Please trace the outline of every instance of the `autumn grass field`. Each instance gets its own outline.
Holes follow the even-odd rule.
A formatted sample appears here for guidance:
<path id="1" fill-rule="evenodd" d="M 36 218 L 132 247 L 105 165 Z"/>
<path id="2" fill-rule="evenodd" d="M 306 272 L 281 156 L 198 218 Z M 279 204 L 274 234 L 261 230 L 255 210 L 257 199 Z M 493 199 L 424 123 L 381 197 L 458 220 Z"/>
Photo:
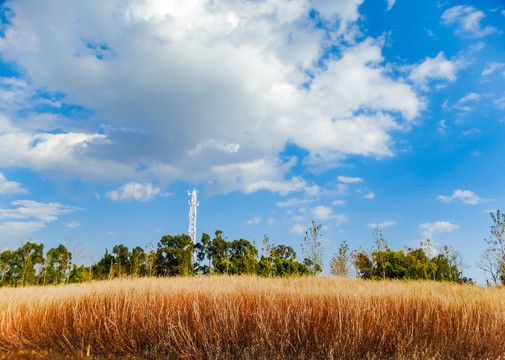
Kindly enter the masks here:
<path id="1" fill-rule="evenodd" d="M 423 282 L 382 281 L 378 282 L 319 277 L 269 279 L 250 276 L 212 276 L 179 278 L 142 278 L 122 279 L 75 285 L 14 288 L 0 288 L 0 359 L 67 359 L 79 358 L 182 359 L 505 359 L 505 289 Z"/>

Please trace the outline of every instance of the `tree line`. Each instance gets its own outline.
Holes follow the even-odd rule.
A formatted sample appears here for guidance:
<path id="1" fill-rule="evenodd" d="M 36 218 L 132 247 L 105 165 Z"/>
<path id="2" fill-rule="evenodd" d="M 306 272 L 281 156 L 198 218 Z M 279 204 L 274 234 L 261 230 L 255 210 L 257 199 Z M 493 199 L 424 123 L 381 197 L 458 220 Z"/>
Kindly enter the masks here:
<path id="1" fill-rule="evenodd" d="M 105 249 L 105 253 L 100 260 L 89 266 L 72 263 L 72 253 L 63 245 L 52 248 L 44 255 L 44 245 L 30 242 L 25 243 L 16 250 L 8 250 L 0 253 L 0 286 L 13 286 L 76 283 L 94 280 L 101 280 L 124 276 L 184 276 L 200 274 L 254 274 L 267 277 L 313 275 L 323 272 L 323 247 L 321 239 L 321 226 L 313 222 L 304 237 L 302 246 L 303 260 L 299 261 L 296 253 L 291 246 L 270 244 L 270 239 L 265 235 L 259 252 L 255 243 L 242 238 L 228 241 L 221 230 L 215 231 L 213 237 L 205 233 L 196 245 L 187 234 L 162 236 L 156 247 L 149 243 L 145 249 L 139 246 L 130 249 L 123 244 L 115 245 L 111 250 Z M 356 277 L 375 280 L 392 279 L 406 279 L 444 281 L 464 283 L 473 281 L 462 276 L 460 255 L 445 245 L 441 250 L 435 251 L 429 239 L 420 244 L 420 248 L 395 251 L 389 247 L 378 225 L 373 234 L 375 243 L 370 251 L 360 249 L 351 251 L 345 240 L 341 242 L 337 252 L 330 261 L 330 273 L 336 276 L 350 276 L 352 271 Z M 485 240 L 486 247 L 478 265 L 495 284 L 505 283 L 505 215 L 498 210 L 492 217 L 491 236 Z"/>

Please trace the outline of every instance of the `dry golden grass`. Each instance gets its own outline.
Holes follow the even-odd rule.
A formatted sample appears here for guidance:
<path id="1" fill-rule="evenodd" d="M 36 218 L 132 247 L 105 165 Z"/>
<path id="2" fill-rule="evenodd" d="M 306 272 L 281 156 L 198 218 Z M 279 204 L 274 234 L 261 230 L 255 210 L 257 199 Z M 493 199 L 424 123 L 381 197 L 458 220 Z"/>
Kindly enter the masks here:
<path id="1" fill-rule="evenodd" d="M 0 289 L 0 351 L 0 356 L 14 356 L 22 351 L 48 354 L 58 359 L 86 356 L 89 351 L 90 358 L 126 357 L 140 359 L 460 359 L 505 359 L 505 290 L 425 282 L 372 282 L 330 278 L 312 277 L 277 279 L 250 277 L 214 276 L 216 277 L 123 279 L 76 285 Z"/>

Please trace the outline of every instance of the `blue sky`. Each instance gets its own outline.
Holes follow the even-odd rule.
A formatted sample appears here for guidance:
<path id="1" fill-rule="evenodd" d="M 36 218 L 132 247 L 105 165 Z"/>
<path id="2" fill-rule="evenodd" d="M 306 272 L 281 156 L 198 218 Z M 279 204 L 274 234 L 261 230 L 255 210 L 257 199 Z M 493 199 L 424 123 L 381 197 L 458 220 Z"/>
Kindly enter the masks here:
<path id="1" fill-rule="evenodd" d="M 447 244 L 460 252 L 466 266 L 463 273 L 482 282 L 484 277 L 475 265 L 491 226 L 490 212 L 503 207 L 505 104 L 505 6 L 502 1 L 453 1 L 367 0 L 163 1 L 159 0 L 65 1 L 16 0 L 2 2 L 0 39 L 0 245 L 3 249 L 16 248 L 21 240 L 42 242 L 49 248 L 70 239 L 78 262 L 89 263 L 120 242 L 130 247 L 157 242 L 162 235 L 188 232 L 187 189 L 199 188 L 198 237 L 221 228 L 230 239 L 242 237 L 260 243 L 266 233 L 273 243 L 291 245 L 299 252 L 304 233 L 313 220 L 322 225 L 327 264 L 343 238 L 354 248 L 370 249 L 374 224 L 380 224 L 391 248 L 416 247 L 429 236 L 437 248 Z"/>

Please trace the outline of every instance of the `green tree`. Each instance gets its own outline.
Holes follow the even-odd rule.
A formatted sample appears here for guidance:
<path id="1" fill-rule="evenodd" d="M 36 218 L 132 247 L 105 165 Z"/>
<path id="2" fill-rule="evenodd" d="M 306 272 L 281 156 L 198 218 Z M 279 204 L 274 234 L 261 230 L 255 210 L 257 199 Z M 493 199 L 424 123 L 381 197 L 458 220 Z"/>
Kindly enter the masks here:
<path id="1" fill-rule="evenodd" d="M 229 245 L 229 251 L 230 261 L 234 269 L 236 274 L 252 274 L 256 272 L 257 261 L 256 258 L 258 254 L 258 251 L 248 240 L 242 239 L 232 241 Z"/>
<path id="2" fill-rule="evenodd" d="M 203 233 L 200 243 L 196 244 L 197 259 L 200 264 L 202 264 L 204 259 L 207 258 L 208 262 L 208 265 L 201 265 L 199 267 L 199 271 L 205 274 L 210 273 L 212 264 L 211 265 L 212 257 L 212 253 L 211 240 L 209 234 Z"/>
<path id="3" fill-rule="evenodd" d="M 124 276 L 130 274 L 130 253 L 128 248 L 122 244 L 113 247 L 112 253 L 114 254 L 114 264 L 115 272 L 116 276 Z"/>
<path id="4" fill-rule="evenodd" d="M 27 242 L 20 248 L 16 250 L 16 257 L 13 265 L 18 268 L 20 281 L 21 285 L 33 284 L 37 284 L 37 279 L 35 267 L 37 265 L 43 266 L 44 263 L 43 250 L 44 245 Z"/>
<path id="5" fill-rule="evenodd" d="M 15 252 L 10 250 L 6 250 L 0 254 L 0 286 L 7 284 L 11 285 L 15 285 L 17 281 L 14 266 L 17 257 Z"/>
<path id="6" fill-rule="evenodd" d="M 148 272 L 146 262 L 146 255 L 144 249 L 138 246 L 131 250 L 129 261 L 129 274 L 136 276 L 145 276 Z"/>
<path id="7" fill-rule="evenodd" d="M 60 244 L 57 248 L 53 248 L 48 251 L 46 255 L 46 260 L 44 266 L 42 283 L 57 284 L 67 281 L 69 276 L 70 266 L 72 255 L 67 249 L 64 245 Z"/>
<path id="8" fill-rule="evenodd" d="M 295 260 L 296 256 L 296 253 L 292 247 L 284 245 L 277 245 L 271 248 L 271 256 L 275 258 L 277 258 L 281 260 Z"/>
<path id="9" fill-rule="evenodd" d="M 214 239 L 212 241 L 209 248 L 209 252 L 212 264 L 213 269 L 211 271 L 217 270 L 217 266 L 222 270 L 224 264 L 225 273 L 228 273 L 230 264 L 228 251 L 230 244 L 223 235 L 223 232 L 220 230 L 216 230 Z M 220 270 L 217 272 L 222 272 Z"/>
<path id="10" fill-rule="evenodd" d="M 185 234 L 181 235 L 171 236 L 169 235 L 163 236 L 158 244 L 156 264 L 155 263 L 156 269 L 158 275 L 166 275 L 170 276 L 181 275 L 189 275 L 193 273 L 192 255 L 194 246 L 190 236 Z"/>
<path id="11" fill-rule="evenodd" d="M 114 256 L 108 252 L 108 250 L 106 247 L 104 256 L 95 264 L 92 266 L 92 270 L 96 278 L 101 280 L 109 278 L 110 280 L 114 275 Z"/>
<path id="12" fill-rule="evenodd" d="M 356 269 L 357 276 L 363 279 L 372 279 L 373 273 L 373 263 L 368 255 L 364 250 L 353 252 L 352 256 L 352 260 L 354 265 Z"/>

